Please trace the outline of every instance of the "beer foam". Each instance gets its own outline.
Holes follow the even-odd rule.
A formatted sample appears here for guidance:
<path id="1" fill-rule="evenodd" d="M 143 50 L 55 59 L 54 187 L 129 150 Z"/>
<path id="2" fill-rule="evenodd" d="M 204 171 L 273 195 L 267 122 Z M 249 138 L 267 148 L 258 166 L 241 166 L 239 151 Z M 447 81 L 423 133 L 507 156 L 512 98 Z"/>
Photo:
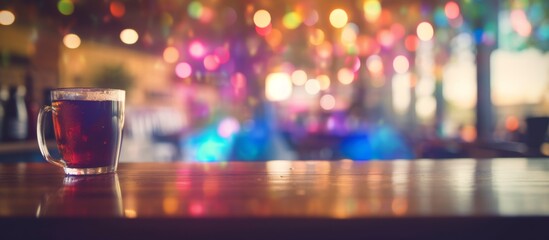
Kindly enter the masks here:
<path id="1" fill-rule="evenodd" d="M 71 100 L 94 101 L 125 101 L 125 91 L 117 89 L 93 88 L 62 88 L 52 90 L 51 95 L 52 100 Z"/>

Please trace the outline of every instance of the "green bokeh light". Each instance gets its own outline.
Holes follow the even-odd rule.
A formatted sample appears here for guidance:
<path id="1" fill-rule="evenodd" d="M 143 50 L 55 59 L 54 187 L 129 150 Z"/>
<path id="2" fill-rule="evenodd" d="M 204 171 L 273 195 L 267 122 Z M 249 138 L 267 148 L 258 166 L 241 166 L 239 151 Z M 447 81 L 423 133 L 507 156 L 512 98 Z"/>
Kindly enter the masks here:
<path id="1" fill-rule="evenodd" d="M 71 15 L 74 11 L 74 4 L 69 0 L 60 0 L 57 5 L 57 7 L 60 13 L 64 15 Z"/>
<path id="2" fill-rule="evenodd" d="M 188 9 L 187 9 L 190 16 L 195 19 L 199 19 L 203 12 L 203 7 L 201 3 L 197 1 L 193 1 L 188 5 Z"/>

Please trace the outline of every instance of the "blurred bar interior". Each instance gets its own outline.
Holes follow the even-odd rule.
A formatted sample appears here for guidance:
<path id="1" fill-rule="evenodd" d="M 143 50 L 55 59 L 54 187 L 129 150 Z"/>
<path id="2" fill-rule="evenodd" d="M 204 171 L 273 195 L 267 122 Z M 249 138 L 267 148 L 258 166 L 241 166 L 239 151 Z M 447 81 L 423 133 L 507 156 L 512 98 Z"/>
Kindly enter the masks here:
<path id="1" fill-rule="evenodd" d="M 343 159 L 362 160 L 430 158 L 541 157 L 549 155 L 549 138 L 547 132 L 549 115 L 549 0 L 371 0 L 339 1 L 301 0 L 248 0 L 232 1 L 210 0 L 22 0 L 16 1 L 0 0 L 0 95 L 2 103 L 0 110 L 0 162 L 44 161 L 37 149 L 35 132 L 37 109 L 49 101 L 49 90 L 60 87 L 105 87 L 125 89 L 128 93 L 126 123 L 121 162 L 155 161 L 259 161 L 277 159 Z"/>

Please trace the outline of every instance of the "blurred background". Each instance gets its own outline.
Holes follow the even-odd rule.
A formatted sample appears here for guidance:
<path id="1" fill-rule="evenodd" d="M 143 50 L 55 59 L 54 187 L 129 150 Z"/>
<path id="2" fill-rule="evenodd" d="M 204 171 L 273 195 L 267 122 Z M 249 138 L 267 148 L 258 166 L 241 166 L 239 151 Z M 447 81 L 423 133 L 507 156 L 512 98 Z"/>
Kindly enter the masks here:
<path id="1" fill-rule="evenodd" d="M 347 159 L 358 160 L 436 158 L 543 157 L 549 155 L 549 53 L 549 0 L 367 0 L 345 1 L 297 0 L 272 1 L 169 0 L 0 0 L 0 126 L 0 162 L 43 161 L 36 144 L 36 117 L 39 107 L 50 102 L 49 90 L 60 87 L 109 87 L 127 90 L 126 119 L 121 162 L 150 161 L 259 161 L 277 159 Z M 55 141 L 49 131 L 50 147 L 55 149 Z"/>

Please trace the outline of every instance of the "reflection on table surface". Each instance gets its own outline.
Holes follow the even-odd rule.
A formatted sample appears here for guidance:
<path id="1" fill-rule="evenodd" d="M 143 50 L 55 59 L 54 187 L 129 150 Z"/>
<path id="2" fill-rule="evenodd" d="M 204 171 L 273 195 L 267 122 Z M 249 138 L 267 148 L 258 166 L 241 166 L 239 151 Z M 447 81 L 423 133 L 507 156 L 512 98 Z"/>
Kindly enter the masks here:
<path id="1" fill-rule="evenodd" d="M 0 217 L 24 216 L 28 217 L 71 216 L 87 217 L 104 216 L 133 218 L 152 217 L 179 217 L 190 218 L 225 217 L 261 217 L 345 218 L 439 216 L 548 216 L 549 210 L 549 159 L 456 159 L 452 160 L 404 160 L 359 162 L 347 160 L 335 161 L 279 161 L 257 162 L 187 163 L 136 163 L 120 164 L 118 174 L 82 177 L 65 177 L 59 169 L 46 164 L 0 164 Z"/>

